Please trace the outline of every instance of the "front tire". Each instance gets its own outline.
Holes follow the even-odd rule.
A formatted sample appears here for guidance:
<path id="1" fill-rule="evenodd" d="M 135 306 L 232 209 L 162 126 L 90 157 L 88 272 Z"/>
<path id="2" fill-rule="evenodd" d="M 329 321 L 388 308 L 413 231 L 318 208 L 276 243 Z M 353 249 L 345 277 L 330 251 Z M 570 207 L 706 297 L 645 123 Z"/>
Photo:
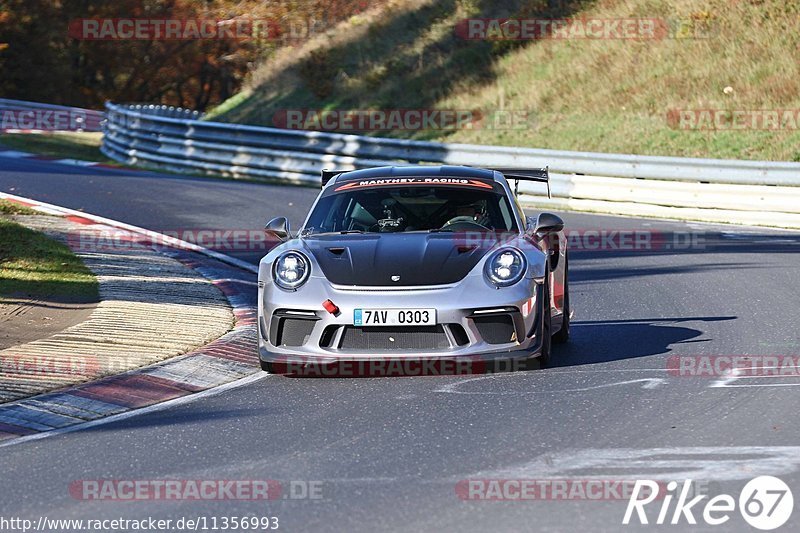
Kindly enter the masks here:
<path id="1" fill-rule="evenodd" d="M 542 341 L 541 354 L 538 358 L 542 368 L 549 366 L 551 359 L 552 337 L 552 316 L 550 302 L 551 298 L 550 287 L 550 274 L 549 269 L 546 271 L 545 282 L 543 288 L 543 299 L 542 306 L 543 316 L 541 333 L 542 337 Z"/>
<path id="2" fill-rule="evenodd" d="M 539 356 L 529 358 L 526 362 L 525 369 L 530 370 L 544 368 L 549 365 L 551 358 L 551 348 L 552 342 L 551 329 L 550 290 L 550 272 L 548 267 L 545 273 L 545 282 L 541 289 L 541 300 L 539 303 L 540 320 L 539 335 L 541 339 L 541 350 Z"/>
<path id="3" fill-rule="evenodd" d="M 553 343 L 560 344 L 566 343 L 569 339 L 570 333 L 570 316 L 571 312 L 569 294 L 569 283 L 568 256 L 565 256 L 565 263 L 564 267 L 565 271 L 564 278 L 564 299 L 563 310 L 562 327 L 557 333 L 553 335 Z"/>

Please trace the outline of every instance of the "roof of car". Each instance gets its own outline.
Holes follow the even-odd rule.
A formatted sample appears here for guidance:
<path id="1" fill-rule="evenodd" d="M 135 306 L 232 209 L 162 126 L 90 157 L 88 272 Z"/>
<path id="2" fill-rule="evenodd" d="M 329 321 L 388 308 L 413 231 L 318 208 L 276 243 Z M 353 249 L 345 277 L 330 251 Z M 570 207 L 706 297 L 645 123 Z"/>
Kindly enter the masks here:
<path id="1" fill-rule="evenodd" d="M 388 166 L 350 171 L 339 174 L 334 180 L 338 183 L 347 181 L 391 177 L 433 177 L 437 176 L 458 177 L 475 178 L 487 180 L 495 180 L 494 171 L 464 166 L 444 165 L 435 166 L 417 165 L 409 165 L 407 166 Z"/>

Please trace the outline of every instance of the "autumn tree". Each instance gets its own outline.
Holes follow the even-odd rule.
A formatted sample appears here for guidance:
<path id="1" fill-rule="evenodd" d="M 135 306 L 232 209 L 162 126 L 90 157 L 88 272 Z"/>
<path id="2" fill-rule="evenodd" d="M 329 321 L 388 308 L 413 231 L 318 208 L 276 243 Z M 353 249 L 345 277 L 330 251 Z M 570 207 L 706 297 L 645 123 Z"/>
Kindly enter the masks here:
<path id="1" fill-rule="evenodd" d="M 161 103 L 203 110 L 235 94 L 251 69 L 278 47 L 294 45 L 304 32 L 317 31 L 320 26 L 326 29 L 367 7 L 365 0 L 320 0 L 268 2 L 249 0 L 0 0 L 0 94 L 4 97 L 98 108 L 104 101 Z M 245 37 L 172 40 L 154 39 L 88 40 L 72 31 L 84 19 L 114 20 L 127 19 L 214 20 L 226 25 L 249 20 L 261 21 L 260 31 Z"/>

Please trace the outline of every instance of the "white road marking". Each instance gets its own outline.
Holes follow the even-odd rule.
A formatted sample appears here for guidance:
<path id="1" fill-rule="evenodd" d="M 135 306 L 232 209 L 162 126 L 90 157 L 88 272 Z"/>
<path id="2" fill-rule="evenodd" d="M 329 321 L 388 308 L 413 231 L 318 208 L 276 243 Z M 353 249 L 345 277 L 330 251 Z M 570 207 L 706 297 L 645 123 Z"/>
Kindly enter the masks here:
<path id="1" fill-rule="evenodd" d="M 546 370 L 550 374 L 561 374 L 584 373 L 590 374 L 595 373 L 612 373 L 635 372 L 667 372 L 671 369 L 663 368 L 639 368 L 617 369 L 603 369 L 581 370 L 574 370 L 568 367 L 560 367 L 558 368 L 553 368 Z"/>
<path id="2" fill-rule="evenodd" d="M 717 388 L 745 388 L 768 387 L 789 387 L 800 386 L 800 383 L 766 383 L 764 384 L 754 384 L 732 385 L 723 385 Z"/>
<path id="3" fill-rule="evenodd" d="M 495 396 L 504 395 L 513 395 L 515 396 L 533 394 L 557 394 L 573 392 L 585 392 L 593 390 L 623 385 L 638 383 L 643 383 L 641 388 L 646 389 L 653 389 L 668 382 L 663 378 L 642 378 L 638 379 L 614 382 L 580 388 L 548 390 L 506 391 L 466 391 L 458 390 L 458 388 L 467 383 L 489 379 L 507 375 L 511 376 L 524 374 L 503 373 L 477 377 L 459 381 L 445 385 L 433 391 L 435 393 L 441 393 L 467 395 L 491 395 Z"/>
<path id="4" fill-rule="evenodd" d="M 605 479 L 624 480 L 631 479 L 682 480 L 687 479 L 711 481 L 750 479 L 760 475 L 783 475 L 797 471 L 800 467 L 800 446 L 739 446 L 723 447 L 712 446 L 704 447 L 613 448 L 565 450 L 541 456 L 531 461 L 504 468 L 482 471 L 471 474 L 468 478 L 539 479 L 549 478 L 568 479 Z"/>
<path id="5" fill-rule="evenodd" d="M 258 283 L 256 281 L 252 281 L 234 278 L 223 278 L 219 279 L 214 279 L 214 282 L 220 282 L 235 283 L 242 284 L 250 286 L 258 286 Z"/>
<path id="6" fill-rule="evenodd" d="M 719 388 L 726 387 L 729 382 L 736 380 L 739 373 L 740 372 L 738 368 L 733 368 L 728 374 L 727 376 L 724 376 L 720 379 L 715 381 L 707 387 L 709 388 Z"/>
<path id="7" fill-rule="evenodd" d="M 765 370 L 771 368 L 791 368 L 795 369 L 795 374 L 746 375 L 742 375 L 742 370 L 738 368 L 733 368 L 729 374 L 716 381 L 709 385 L 709 388 L 743 388 L 766 387 L 789 387 L 800 386 L 800 382 L 796 383 L 754 383 L 732 384 L 742 380 L 763 379 L 796 378 L 800 378 L 800 370 L 797 366 L 783 367 L 771 366 L 762 368 Z"/>
<path id="8" fill-rule="evenodd" d="M 188 404 L 201 399 L 218 395 L 218 394 L 254 383 L 273 375 L 260 371 L 248 376 L 208 390 L 195 393 L 138 409 L 133 410 L 104 418 L 49 431 L 25 436 L 0 443 L 0 448 L 10 446 L 72 432 L 91 428 L 123 420 L 134 417 Z"/>
<path id="9" fill-rule="evenodd" d="M 481 376 L 457 381 L 452 383 L 447 384 L 433 391 L 435 393 L 447 393 L 464 394 L 454 389 L 459 386 L 470 382 L 493 379 L 506 374 L 493 374 L 491 375 Z M 513 375 L 512 373 L 507 375 Z"/>

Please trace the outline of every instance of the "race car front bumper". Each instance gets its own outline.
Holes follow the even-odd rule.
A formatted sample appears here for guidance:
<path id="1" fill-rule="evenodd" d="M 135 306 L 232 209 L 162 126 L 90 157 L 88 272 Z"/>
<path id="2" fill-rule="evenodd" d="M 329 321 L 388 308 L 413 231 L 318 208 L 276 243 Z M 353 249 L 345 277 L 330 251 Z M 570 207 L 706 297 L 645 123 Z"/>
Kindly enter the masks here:
<path id="1" fill-rule="evenodd" d="M 480 276 L 469 276 L 454 285 L 398 289 L 386 288 L 333 286 L 323 278 L 312 278 L 298 291 L 284 291 L 267 282 L 259 288 L 259 354 L 262 362 L 296 364 L 356 361 L 416 360 L 491 361 L 500 359 L 519 360 L 535 357 L 541 354 L 542 280 L 524 279 L 513 286 L 497 289 Z M 436 308 L 437 318 L 435 326 L 388 326 L 374 327 L 354 325 L 354 310 L 367 308 L 400 309 Z M 326 310 L 322 305 L 328 299 L 339 309 L 335 314 Z"/>

